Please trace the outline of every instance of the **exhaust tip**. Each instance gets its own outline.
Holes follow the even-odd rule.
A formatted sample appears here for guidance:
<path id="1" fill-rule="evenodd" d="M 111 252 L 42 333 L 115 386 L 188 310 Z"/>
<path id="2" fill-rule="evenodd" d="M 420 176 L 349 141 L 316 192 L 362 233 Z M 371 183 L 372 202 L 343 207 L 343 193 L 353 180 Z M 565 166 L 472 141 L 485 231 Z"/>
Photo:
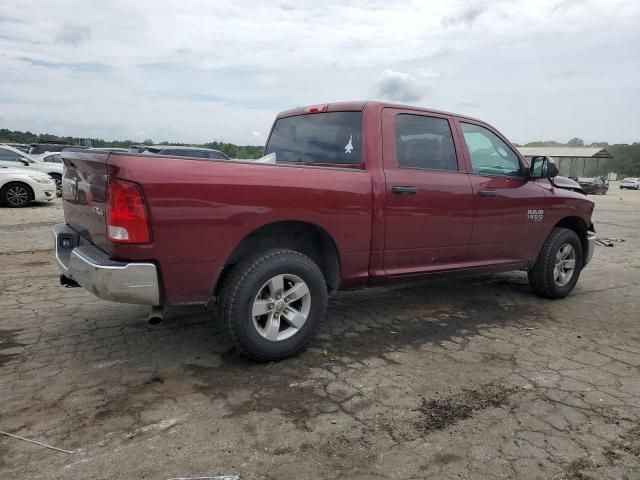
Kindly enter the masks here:
<path id="1" fill-rule="evenodd" d="M 151 325 L 155 325 L 159 324 L 163 321 L 164 315 L 164 307 L 160 306 L 154 306 L 152 308 L 148 318 L 148 323 Z"/>

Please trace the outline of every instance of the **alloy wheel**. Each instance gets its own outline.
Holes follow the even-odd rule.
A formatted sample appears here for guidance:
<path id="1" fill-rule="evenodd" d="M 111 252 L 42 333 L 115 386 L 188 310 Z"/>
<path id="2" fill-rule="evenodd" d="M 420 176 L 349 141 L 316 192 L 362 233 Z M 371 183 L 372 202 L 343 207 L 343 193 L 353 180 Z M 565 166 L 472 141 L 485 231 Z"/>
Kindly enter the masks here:
<path id="1" fill-rule="evenodd" d="M 555 283 L 562 287 L 567 285 L 572 278 L 576 267 L 576 252 L 574 248 L 571 244 L 564 244 L 558 251 L 555 258 L 553 274 Z"/>
<path id="2" fill-rule="evenodd" d="M 266 282 L 259 290 L 253 302 L 251 315 L 254 327 L 260 336 L 271 341 L 282 341 L 295 335 L 306 323 L 311 308 L 311 295 L 308 285 L 299 277 L 292 274 L 281 274 L 275 276 Z"/>
<path id="3" fill-rule="evenodd" d="M 7 190 L 5 198 L 8 203 L 12 206 L 18 207 L 23 206 L 27 204 L 29 199 L 29 194 L 28 190 L 24 187 L 20 185 L 13 185 Z"/>

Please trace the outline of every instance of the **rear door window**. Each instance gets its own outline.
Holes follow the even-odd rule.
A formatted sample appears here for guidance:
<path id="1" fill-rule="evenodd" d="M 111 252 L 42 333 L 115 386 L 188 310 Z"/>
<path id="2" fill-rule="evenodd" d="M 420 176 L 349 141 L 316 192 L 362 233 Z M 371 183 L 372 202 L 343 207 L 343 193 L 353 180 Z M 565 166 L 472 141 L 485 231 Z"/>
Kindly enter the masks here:
<path id="1" fill-rule="evenodd" d="M 398 114 L 395 119 L 396 141 L 396 155 L 398 167 L 436 170 L 457 171 L 458 167 L 453 138 L 448 120 L 441 118 L 409 114 Z"/>
<path id="2" fill-rule="evenodd" d="M 312 163 L 323 164 L 359 164 L 362 160 L 362 112 L 328 112 L 280 118 L 275 124 L 265 150 L 265 155 L 276 153 L 276 162 Z"/>

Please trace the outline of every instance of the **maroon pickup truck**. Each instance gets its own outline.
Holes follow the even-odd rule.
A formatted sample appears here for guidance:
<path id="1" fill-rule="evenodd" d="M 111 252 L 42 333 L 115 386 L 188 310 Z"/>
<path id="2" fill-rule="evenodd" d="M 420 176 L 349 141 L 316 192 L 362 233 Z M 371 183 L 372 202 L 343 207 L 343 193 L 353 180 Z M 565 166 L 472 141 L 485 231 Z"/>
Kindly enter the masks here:
<path id="1" fill-rule="evenodd" d="M 328 292 L 436 275 L 526 270 L 533 292 L 552 299 L 568 296 L 592 255 L 596 239 L 591 218 L 594 207 L 575 183 L 557 176 L 557 168 L 548 157 L 535 157 L 530 165 L 498 131 L 482 121 L 441 111 L 372 102 L 353 102 L 298 108 L 279 114 L 264 149 L 272 162 L 216 160 L 97 151 L 64 152 L 63 203 L 66 223 L 54 226 L 55 254 L 63 285 L 79 285 L 105 300 L 155 306 L 217 302 L 239 351 L 256 360 L 271 361 L 291 356 L 305 347 L 325 314 Z"/>

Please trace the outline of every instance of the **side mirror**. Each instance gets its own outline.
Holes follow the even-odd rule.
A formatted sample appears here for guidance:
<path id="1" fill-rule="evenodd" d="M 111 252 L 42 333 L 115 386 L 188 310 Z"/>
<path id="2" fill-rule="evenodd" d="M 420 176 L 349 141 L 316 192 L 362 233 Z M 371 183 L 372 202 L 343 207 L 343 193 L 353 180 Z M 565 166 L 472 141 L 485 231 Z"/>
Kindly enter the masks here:
<path id="1" fill-rule="evenodd" d="M 551 157 L 543 156 L 536 156 L 531 159 L 530 166 L 528 170 L 527 178 L 532 179 L 549 178 L 553 178 L 559 175 L 558 169 Z"/>
<path id="2" fill-rule="evenodd" d="M 23 165 L 28 166 L 30 165 L 28 161 L 20 159 L 19 161 L 23 164 Z"/>

